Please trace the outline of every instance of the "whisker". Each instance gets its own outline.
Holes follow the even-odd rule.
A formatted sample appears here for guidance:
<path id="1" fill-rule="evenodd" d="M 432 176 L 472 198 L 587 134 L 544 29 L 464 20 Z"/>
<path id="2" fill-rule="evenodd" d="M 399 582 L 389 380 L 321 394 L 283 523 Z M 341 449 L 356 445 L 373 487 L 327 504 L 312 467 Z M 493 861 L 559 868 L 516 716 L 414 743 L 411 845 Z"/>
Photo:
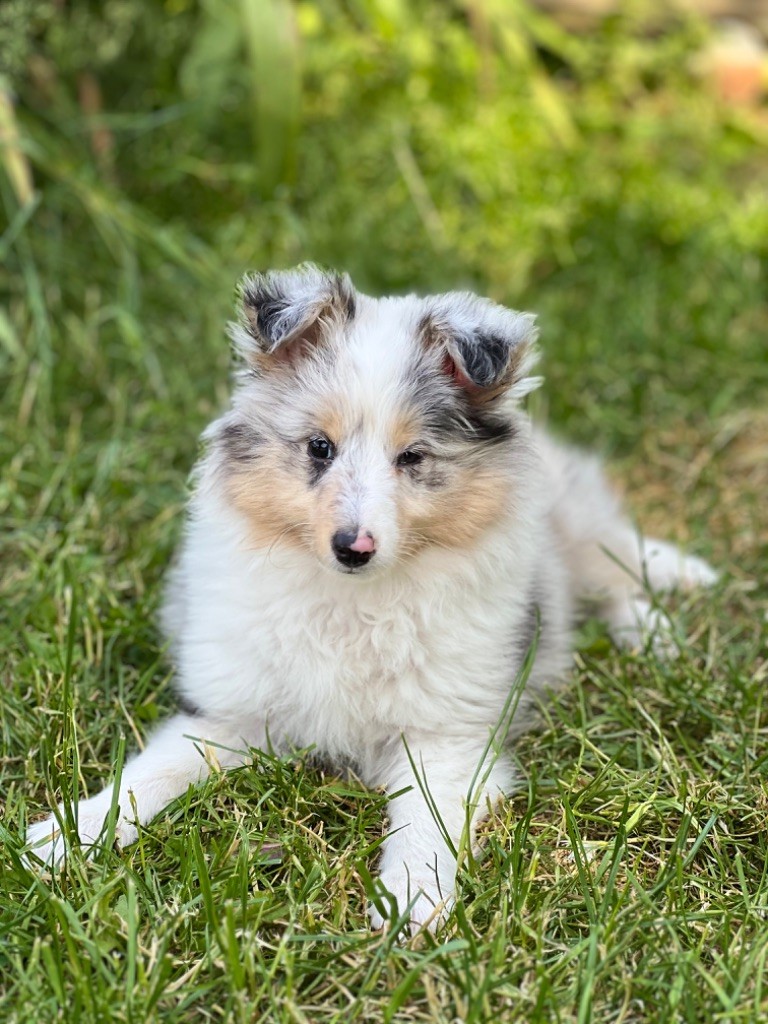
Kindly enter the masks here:
<path id="1" fill-rule="evenodd" d="M 277 565 L 272 561 L 272 557 L 275 546 L 287 535 L 297 530 L 299 530 L 312 526 L 311 522 L 307 521 L 305 522 L 293 523 L 289 525 L 273 538 L 266 552 L 266 557 L 272 564 Z"/>

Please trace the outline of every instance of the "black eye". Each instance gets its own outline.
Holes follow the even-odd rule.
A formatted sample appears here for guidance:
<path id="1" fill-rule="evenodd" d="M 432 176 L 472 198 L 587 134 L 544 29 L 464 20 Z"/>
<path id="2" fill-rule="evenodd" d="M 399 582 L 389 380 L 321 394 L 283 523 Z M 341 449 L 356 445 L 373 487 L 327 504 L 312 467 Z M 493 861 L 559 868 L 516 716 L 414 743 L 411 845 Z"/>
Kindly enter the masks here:
<path id="1" fill-rule="evenodd" d="M 335 449 L 332 443 L 326 437 L 318 436 L 310 439 L 308 443 L 308 453 L 314 459 L 320 461 L 331 461 L 335 455 Z"/>
<path id="2" fill-rule="evenodd" d="M 423 453 L 417 450 L 411 449 L 407 449 L 400 454 L 397 459 L 397 466 L 411 466 L 416 465 L 423 461 L 424 457 Z"/>

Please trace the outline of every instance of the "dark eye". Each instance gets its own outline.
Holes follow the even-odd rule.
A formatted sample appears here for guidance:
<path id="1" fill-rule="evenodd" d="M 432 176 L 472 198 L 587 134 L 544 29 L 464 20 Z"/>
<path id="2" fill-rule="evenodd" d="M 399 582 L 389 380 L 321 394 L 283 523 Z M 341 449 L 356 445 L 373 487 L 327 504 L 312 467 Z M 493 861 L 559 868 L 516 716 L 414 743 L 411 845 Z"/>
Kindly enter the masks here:
<path id="1" fill-rule="evenodd" d="M 407 449 L 400 454 L 397 459 L 397 465 L 403 467 L 416 465 L 423 461 L 424 457 L 423 453 L 414 449 Z"/>
<path id="2" fill-rule="evenodd" d="M 314 459 L 320 461 L 331 461 L 335 455 L 335 449 L 332 443 L 326 437 L 318 436 L 310 439 L 308 443 L 308 453 Z"/>

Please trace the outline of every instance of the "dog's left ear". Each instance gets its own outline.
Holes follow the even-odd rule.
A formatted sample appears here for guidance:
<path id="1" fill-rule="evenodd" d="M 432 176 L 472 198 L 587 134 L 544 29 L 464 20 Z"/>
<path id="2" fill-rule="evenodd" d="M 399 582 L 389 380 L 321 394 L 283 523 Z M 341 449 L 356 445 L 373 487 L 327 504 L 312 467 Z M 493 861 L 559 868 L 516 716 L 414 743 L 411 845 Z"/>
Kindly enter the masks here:
<path id="1" fill-rule="evenodd" d="M 427 347 L 441 350 L 443 370 L 474 400 L 481 402 L 490 401 L 504 393 L 517 400 L 536 388 L 542 379 L 528 375 L 538 358 L 536 344 L 537 332 L 534 315 L 513 311 L 472 294 L 455 292 L 437 296 L 429 301 L 429 309 L 422 323 L 422 338 Z"/>
<path id="2" fill-rule="evenodd" d="M 324 342 L 336 328 L 355 317 L 355 290 L 348 275 L 324 271 L 310 263 L 291 270 L 247 275 L 239 285 L 240 312 L 239 323 L 231 326 L 231 335 L 237 349 L 252 366 L 286 363 L 293 365 Z"/>

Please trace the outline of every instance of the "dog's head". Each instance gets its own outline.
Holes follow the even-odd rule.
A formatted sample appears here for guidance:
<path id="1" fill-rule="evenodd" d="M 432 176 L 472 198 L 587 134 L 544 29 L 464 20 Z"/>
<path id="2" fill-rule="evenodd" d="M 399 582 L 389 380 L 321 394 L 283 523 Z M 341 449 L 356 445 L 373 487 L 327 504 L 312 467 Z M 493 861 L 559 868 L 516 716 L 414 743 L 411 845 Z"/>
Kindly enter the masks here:
<path id="1" fill-rule="evenodd" d="M 289 545 L 311 553 L 329 570 L 367 575 L 397 567 L 428 547 L 464 548 L 509 513 L 514 497 L 515 406 L 538 382 L 527 375 L 535 359 L 533 319 L 467 293 L 375 299 L 357 293 L 348 277 L 309 267 L 246 277 L 240 286 L 240 319 L 230 332 L 245 365 L 230 413 L 213 425 L 211 459 L 227 498 L 246 519 L 257 546 Z"/>

